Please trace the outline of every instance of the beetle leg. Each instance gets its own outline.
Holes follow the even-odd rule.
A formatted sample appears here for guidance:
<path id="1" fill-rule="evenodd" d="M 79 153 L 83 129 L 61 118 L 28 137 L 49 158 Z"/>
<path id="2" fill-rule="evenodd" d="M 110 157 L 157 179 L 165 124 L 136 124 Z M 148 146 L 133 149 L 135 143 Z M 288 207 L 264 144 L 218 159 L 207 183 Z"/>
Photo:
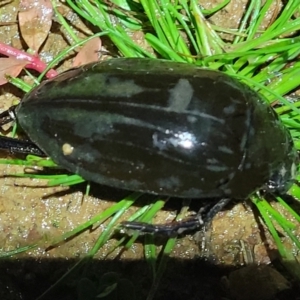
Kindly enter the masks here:
<path id="1" fill-rule="evenodd" d="M 205 225 L 209 224 L 216 215 L 218 213 L 232 200 L 229 198 L 224 198 L 220 200 L 214 205 L 214 206 L 210 208 L 203 218 L 203 225 Z M 198 213 L 198 215 L 203 213 L 201 209 L 200 210 Z"/>
<path id="2" fill-rule="evenodd" d="M 121 223 L 121 227 L 125 229 L 130 235 L 130 231 L 137 231 L 141 234 L 149 234 L 160 235 L 170 237 L 175 237 L 184 233 L 187 231 L 193 231 L 198 230 L 204 226 L 210 223 L 214 216 L 224 208 L 228 203 L 232 199 L 226 198 L 219 200 L 212 208 L 210 204 L 210 208 L 207 212 L 208 206 L 206 206 L 200 210 L 196 216 L 180 221 L 176 221 L 164 224 L 150 224 L 142 222 L 130 222 L 126 221 Z"/>
<path id="3" fill-rule="evenodd" d="M 31 154 L 39 156 L 46 156 L 44 152 L 38 148 L 35 144 L 29 141 L 20 140 L 8 137 L 2 136 L 0 138 L 0 150 L 10 151 L 8 152 L 13 153 Z"/>
<path id="4" fill-rule="evenodd" d="M 0 116 L 0 126 L 4 125 L 10 122 L 15 120 L 16 119 L 15 116 L 15 109 L 17 106 L 18 105 L 13 105 L 15 106 L 12 106 L 7 110 L 1 113 Z"/>
<path id="5" fill-rule="evenodd" d="M 175 237 L 185 232 L 186 231 L 197 230 L 200 226 L 201 221 L 196 217 L 194 217 L 181 221 L 177 221 L 164 224 L 150 224 L 142 222 L 122 222 L 121 225 L 127 231 L 125 232 L 130 234 L 131 231 L 137 231 L 141 234 L 149 234 L 160 235 L 170 237 Z"/>

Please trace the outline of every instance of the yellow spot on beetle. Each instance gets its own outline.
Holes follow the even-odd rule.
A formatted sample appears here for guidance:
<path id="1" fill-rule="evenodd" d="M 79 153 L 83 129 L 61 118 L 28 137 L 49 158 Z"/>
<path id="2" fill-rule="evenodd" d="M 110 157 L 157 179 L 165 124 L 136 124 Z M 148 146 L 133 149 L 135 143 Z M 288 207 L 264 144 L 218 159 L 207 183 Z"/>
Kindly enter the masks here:
<path id="1" fill-rule="evenodd" d="M 74 149 L 75 148 L 71 145 L 67 143 L 66 143 L 64 144 L 63 144 L 62 148 L 63 154 L 67 156 L 67 155 L 71 155 Z"/>

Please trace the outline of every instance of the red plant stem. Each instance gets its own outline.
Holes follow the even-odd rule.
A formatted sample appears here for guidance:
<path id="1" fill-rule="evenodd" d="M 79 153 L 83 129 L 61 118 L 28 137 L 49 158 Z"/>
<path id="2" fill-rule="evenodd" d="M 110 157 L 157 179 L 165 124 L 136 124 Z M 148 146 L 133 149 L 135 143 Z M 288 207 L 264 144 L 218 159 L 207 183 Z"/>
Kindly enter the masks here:
<path id="1" fill-rule="evenodd" d="M 0 53 L 4 55 L 29 62 L 25 67 L 26 68 L 35 70 L 41 73 L 44 71 L 47 66 L 38 56 L 32 55 L 21 50 L 12 47 L 1 42 L 0 43 Z M 44 75 L 48 78 L 52 78 L 56 76 L 58 74 L 55 70 L 51 69 Z"/>

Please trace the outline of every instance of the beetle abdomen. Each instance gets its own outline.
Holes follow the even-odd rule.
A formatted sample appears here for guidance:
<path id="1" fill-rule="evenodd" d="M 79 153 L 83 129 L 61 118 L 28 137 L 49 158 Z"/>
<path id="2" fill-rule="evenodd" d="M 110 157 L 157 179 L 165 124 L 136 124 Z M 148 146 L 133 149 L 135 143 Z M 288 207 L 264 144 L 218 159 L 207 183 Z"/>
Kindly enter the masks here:
<path id="1" fill-rule="evenodd" d="M 147 59 L 125 59 L 121 58 L 92 64 L 68 71 L 51 80 L 45 81 L 24 98 L 17 110 L 18 122 L 32 140 L 59 165 L 91 181 L 119 188 L 171 196 L 196 198 L 229 196 L 243 198 L 265 185 L 276 173 L 276 177 L 284 165 L 287 171 L 286 178 L 290 179 L 296 155 L 290 136 L 273 112 L 257 95 L 245 85 L 220 72 L 209 70 L 186 64 Z"/>

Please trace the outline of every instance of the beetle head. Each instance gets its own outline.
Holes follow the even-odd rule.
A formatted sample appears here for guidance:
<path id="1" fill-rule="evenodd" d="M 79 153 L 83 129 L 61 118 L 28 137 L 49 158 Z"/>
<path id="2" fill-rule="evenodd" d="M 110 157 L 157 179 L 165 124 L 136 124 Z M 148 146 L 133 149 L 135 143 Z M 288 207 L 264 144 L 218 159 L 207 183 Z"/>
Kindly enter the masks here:
<path id="1" fill-rule="evenodd" d="M 292 151 L 294 152 L 290 153 L 289 158 L 287 162 L 282 162 L 281 166 L 275 171 L 272 173 L 268 182 L 266 185 L 265 189 L 267 192 L 279 194 L 284 194 L 290 189 L 292 185 L 295 181 L 298 174 L 298 166 L 299 162 L 298 155 L 296 151 Z"/>

